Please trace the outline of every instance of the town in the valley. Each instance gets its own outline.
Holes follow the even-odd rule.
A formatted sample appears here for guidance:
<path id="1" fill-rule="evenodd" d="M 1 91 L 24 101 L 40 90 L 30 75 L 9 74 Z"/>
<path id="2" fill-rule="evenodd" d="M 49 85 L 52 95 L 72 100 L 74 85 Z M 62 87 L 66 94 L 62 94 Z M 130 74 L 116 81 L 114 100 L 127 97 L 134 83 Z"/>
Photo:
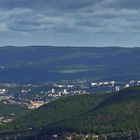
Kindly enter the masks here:
<path id="1" fill-rule="evenodd" d="M 5 83 L 1 83 L 0 86 L 0 102 L 3 102 L 4 104 L 13 105 L 21 105 L 25 106 L 30 109 L 36 109 L 43 105 L 48 103 L 61 97 L 76 95 L 85 94 L 104 93 L 109 93 L 114 92 L 114 93 L 118 92 L 123 89 L 126 88 L 133 86 L 137 86 L 140 85 L 140 81 L 136 80 L 122 81 L 114 81 L 116 80 L 110 81 L 100 81 L 96 82 L 94 81 L 80 80 L 72 81 L 62 80 L 64 81 L 46 82 L 48 83 L 38 84 L 25 84 Z M 7 123 L 13 120 L 11 118 L 3 116 L 0 116 L 0 123 Z"/>

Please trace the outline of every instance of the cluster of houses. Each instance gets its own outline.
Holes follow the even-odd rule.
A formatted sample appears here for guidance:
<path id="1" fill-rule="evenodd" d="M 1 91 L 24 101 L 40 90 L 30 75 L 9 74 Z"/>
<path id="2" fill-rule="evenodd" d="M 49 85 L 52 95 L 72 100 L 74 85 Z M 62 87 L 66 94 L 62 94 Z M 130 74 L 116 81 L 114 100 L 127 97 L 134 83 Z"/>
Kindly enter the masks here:
<path id="1" fill-rule="evenodd" d="M 140 85 L 140 81 L 130 80 L 132 81 L 122 82 L 111 81 L 107 82 L 109 81 L 103 82 L 91 82 L 91 86 L 94 87 L 108 87 L 112 88 L 112 87 L 116 90 L 114 91 L 119 91 L 120 89 L 127 88 L 131 86 L 139 86 Z"/>
<path id="2" fill-rule="evenodd" d="M 0 116 L 0 123 L 3 124 L 11 122 L 13 119 L 6 117 L 2 116 L 1 118 Z"/>
<path id="3" fill-rule="evenodd" d="M 31 109 L 36 109 L 45 104 L 46 103 L 48 102 L 40 101 L 29 101 L 31 102 L 25 105 L 29 106 L 27 107 Z"/>
<path id="4" fill-rule="evenodd" d="M 8 87 L 6 88 L 0 88 L 0 101 L 3 101 L 4 104 L 22 104 L 27 105 L 27 107 L 31 109 L 35 109 L 51 101 L 60 97 L 65 96 L 79 94 L 85 94 L 108 91 L 119 91 L 120 89 L 127 88 L 131 86 L 135 86 L 140 85 L 140 81 L 132 80 L 131 81 L 123 82 L 112 81 L 96 82 L 87 81 L 77 82 L 78 83 L 74 82 L 67 83 L 63 82 L 59 82 L 59 84 L 55 83 L 49 83 L 49 86 L 45 85 L 45 90 L 44 87 L 39 89 L 41 90 L 39 92 L 37 89 L 37 94 L 31 93 L 32 92 L 32 88 L 35 92 L 34 87 L 39 87 L 42 85 L 25 85 L 21 86 L 24 87 L 20 89 L 19 96 L 17 99 L 16 95 L 18 94 L 10 94 L 10 88 L 18 88 L 18 85 L 12 84 L 7 84 L 2 87 Z M 50 88 L 51 86 L 51 90 Z M 30 95 L 30 99 L 29 97 Z M 24 101 L 23 99 L 24 97 Z"/>

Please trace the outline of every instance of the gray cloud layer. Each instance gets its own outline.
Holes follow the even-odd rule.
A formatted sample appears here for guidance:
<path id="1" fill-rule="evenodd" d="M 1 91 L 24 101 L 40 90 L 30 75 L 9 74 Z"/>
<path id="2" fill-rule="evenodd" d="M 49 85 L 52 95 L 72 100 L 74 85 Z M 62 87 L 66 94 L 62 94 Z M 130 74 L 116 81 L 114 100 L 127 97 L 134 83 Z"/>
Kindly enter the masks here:
<path id="1" fill-rule="evenodd" d="M 60 33 L 72 35 L 72 34 L 89 33 L 89 34 L 94 33 L 103 33 L 101 34 L 110 33 L 139 33 L 140 31 L 140 1 L 138 0 L 78 0 L 80 1 L 72 0 L 0 0 L 0 34 L 19 34 L 24 35 L 29 34 L 33 34 L 33 32 L 37 32 L 41 34 L 48 33 Z"/>

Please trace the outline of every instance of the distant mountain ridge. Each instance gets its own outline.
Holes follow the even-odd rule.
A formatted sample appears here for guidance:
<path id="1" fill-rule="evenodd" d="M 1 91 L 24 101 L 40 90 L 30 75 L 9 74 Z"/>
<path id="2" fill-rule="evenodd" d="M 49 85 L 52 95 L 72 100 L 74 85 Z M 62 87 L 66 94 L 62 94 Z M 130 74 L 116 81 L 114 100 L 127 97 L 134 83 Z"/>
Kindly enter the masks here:
<path id="1" fill-rule="evenodd" d="M 18 82 L 22 83 L 37 82 L 37 83 L 42 82 L 60 80 L 73 80 L 77 79 L 98 80 L 111 80 L 116 79 L 114 80 L 138 79 L 140 76 L 140 66 L 138 65 L 140 61 L 140 48 L 132 48 L 110 47 L 70 47 L 40 46 L 18 47 L 12 47 L 9 46 L 5 47 L 0 47 L 0 82 Z"/>

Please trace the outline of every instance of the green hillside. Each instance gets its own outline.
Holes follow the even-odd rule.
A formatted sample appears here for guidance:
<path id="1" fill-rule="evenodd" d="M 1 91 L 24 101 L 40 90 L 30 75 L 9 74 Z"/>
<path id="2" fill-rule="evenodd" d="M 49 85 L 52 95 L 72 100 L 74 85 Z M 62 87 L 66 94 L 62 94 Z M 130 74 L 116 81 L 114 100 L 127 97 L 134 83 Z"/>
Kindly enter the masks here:
<path id="1" fill-rule="evenodd" d="M 18 118 L 18 117 L 23 115 L 29 112 L 29 109 L 26 107 L 22 105 L 15 105 L 5 104 L 2 102 L 0 102 L 0 116 L 9 117 L 13 116 L 11 117 L 14 118 Z"/>
<path id="2" fill-rule="evenodd" d="M 139 111 L 140 105 L 140 87 L 132 87 L 134 88 L 130 88 L 120 91 L 122 92 L 117 93 L 114 95 L 108 98 L 95 107 L 93 107 L 93 109 L 87 113 L 84 114 L 68 120 L 64 120 L 64 121 L 51 126 L 49 126 L 58 130 L 61 128 L 62 129 L 70 129 L 80 131 L 90 131 L 98 133 L 103 133 L 120 132 L 139 131 L 140 131 L 140 122 L 139 124 L 140 116 L 140 109 Z"/>
<path id="3" fill-rule="evenodd" d="M 139 124 L 140 116 L 140 87 L 132 87 L 123 90 L 118 93 L 95 94 L 83 95 L 79 95 L 68 97 L 63 98 L 56 100 L 33 111 L 23 117 L 21 117 L 6 125 L 1 128 L 1 132 L 4 132 L 2 136 L 7 137 L 7 135 L 12 139 L 15 135 L 19 137 L 25 139 L 25 140 L 30 138 L 35 139 L 35 138 L 43 140 L 50 138 L 52 134 L 58 134 L 61 140 L 63 136 L 69 135 L 75 137 L 85 137 L 87 133 L 92 138 L 95 134 L 105 138 L 105 136 L 112 138 L 129 139 L 131 134 L 131 138 L 140 138 L 140 122 Z M 19 131 L 22 135 L 18 136 Z M 10 130 L 10 133 L 6 132 Z"/>
<path id="4" fill-rule="evenodd" d="M 85 112 L 87 112 L 91 109 L 96 106 L 105 99 L 110 96 L 112 95 L 110 94 L 96 94 L 92 95 L 79 95 L 68 97 L 63 98 L 53 101 L 50 103 L 41 107 L 38 109 L 29 113 L 29 114 L 14 121 L 5 128 L 8 129 L 7 127 L 9 127 L 11 129 L 17 129 L 15 130 L 30 128 L 28 127 L 41 126 L 45 126 L 62 120 L 72 118 L 82 114 Z"/>

